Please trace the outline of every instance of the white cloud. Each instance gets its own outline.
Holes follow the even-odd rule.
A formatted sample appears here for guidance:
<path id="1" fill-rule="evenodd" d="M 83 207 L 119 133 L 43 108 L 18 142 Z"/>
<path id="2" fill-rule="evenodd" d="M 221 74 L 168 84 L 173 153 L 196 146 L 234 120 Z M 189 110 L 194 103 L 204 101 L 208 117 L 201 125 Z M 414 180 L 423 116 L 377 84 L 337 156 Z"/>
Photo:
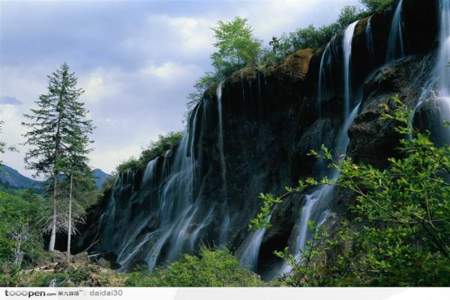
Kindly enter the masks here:
<path id="1" fill-rule="evenodd" d="M 166 83 L 171 83 L 175 84 L 181 80 L 187 78 L 192 78 L 197 75 L 202 71 L 197 66 L 193 65 L 183 65 L 172 62 L 166 62 L 162 64 L 154 64 L 150 63 L 139 72 L 144 76 L 152 76 Z"/>
<path id="2" fill-rule="evenodd" d="M 25 128 L 20 124 L 24 120 L 22 111 L 19 107 L 11 105 L 0 105 L 0 118 L 4 123 L 2 129 L 1 136 L 1 140 L 7 143 L 7 146 L 14 146 L 19 152 L 10 151 L 6 151 L 1 159 L 4 162 L 13 167 L 17 169 L 24 174 L 31 175 L 30 171 L 25 169 L 24 161 L 23 158 L 26 151 L 27 147 L 23 145 L 24 140 L 23 135 L 25 132 Z"/>
<path id="3" fill-rule="evenodd" d="M 210 68 L 209 56 L 213 51 L 213 35 L 211 28 L 220 20 L 230 20 L 237 15 L 248 18 L 257 38 L 267 41 L 273 36 L 310 24 L 321 25 L 335 20 L 340 8 L 345 5 L 356 4 L 360 0 L 255 0 L 251 1 L 232 0 L 212 2 L 200 1 L 164 2 L 152 1 L 114 2 L 67 2 L 56 4 L 22 4 L 18 2 L 0 2 L 2 13 L 0 25 L 0 95 L 13 97 L 23 102 L 19 107 L 0 105 L 0 119 L 6 121 L 2 136 L 8 143 L 19 144 L 23 142 L 21 135 L 25 129 L 21 127 L 22 114 L 28 111 L 40 94 L 46 91 L 48 74 L 54 71 L 63 61 L 67 61 L 80 79 L 80 85 L 86 92 L 83 98 L 97 127 L 94 132 L 95 150 L 91 155 L 91 165 L 110 171 L 119 163 L 133 155 L 137 157 L 141 148 L 147 146 L 158 134 L 181 129 L 185 111 L 186 95 L 191 91 L 194 81 Z M 20 147 L 21 153 L 8 153 L 3 160 L 23 172 L 23 155 L 25 148 Z M 19 16 L 22 22 L 16 22 Z"/>
<path id="4" fill-rule="evenodd" d="M 184 51 L 195 53 L 196 52 L 212 52 L 214 39 L 211 29 L 216 23 L 216 20 L 203 18 L 183 17 L 173 17 L 167 19 L 167 21 L 172 30 L 174 35 L 176 35 L 180 43 L 180 48 Z"/>

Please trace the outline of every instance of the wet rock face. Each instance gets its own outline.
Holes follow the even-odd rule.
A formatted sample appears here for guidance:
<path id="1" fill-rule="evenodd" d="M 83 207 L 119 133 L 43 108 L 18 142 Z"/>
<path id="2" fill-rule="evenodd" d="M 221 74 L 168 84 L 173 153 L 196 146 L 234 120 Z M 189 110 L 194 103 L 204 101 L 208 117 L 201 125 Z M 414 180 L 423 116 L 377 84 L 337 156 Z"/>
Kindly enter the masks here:
<path id="1" fill-rule="evenodd" d="M 325 49 L 315 50 L 311 49 L 301 50 L 288 57 L 283 63 L 263 72 L 250 68 L 236 72 L 222 84 L 220 103 L 215 87 L 211 87 L 189 118 L 186 140 L 155 162 L 151 183 L 143 180 L 145 174 L 141 171 L 120 174 L 114 187 L 88 215 L 87 224 L 81 226 L 75 245 L 80 251 L 89 247 L 89 251 L 98 252 L 115 263 L 126 262 L 127 267 L 142 263 L 164 264 L 174 258 L 173 247 L 180 246 L 177 253 L 195 252 L 202 243 L 211 246 L 225 246 L 236 251 L 249 236 L 248 221 L 254 217 L 260 205 L 259 193 L 282 193 L 285 186 L 293 185 L 301 178 L 323 175 L 315 159 L 307 154 L 313 149 L 318 151 L 323 144 L 331 150 L 335 144 L 344 119 L 343 34 L 335 36 L 329 45 L 320 100 L 318 96 L 318 83 L 321 63 Z M 394 129 L 395 124 L 382 120 L 380 104 L 392 104 L 391 98 L 396 95 L 412 108 L 419 101 L 422 86 L 427 79 L 432 66 L 436 35 L 436 0 L 406 0 L 403 17 L 407 57 L 384 66 L 393 8 L 358 22 L 353 38 L 351 62 L 352 106 L 361 101 L 360 111 L 349 131 L 348 155 L 357 161 L 384 167 L 388 157 L 395 156 L 399 138 Z M 260 273 L 267 273 L 277 261 L 272 251 L 284 249 L 302 210 L 305 195 L 295 195 L 276 207 L 272 216 L 273 226 L 265 232 L 260 248 L 257 269 Z M 192 189 L 185 198 L 193 204 L 185 206 L 183 195 L 178 194 L 163 200 L 161 196 L 170 182 L 172 188 L 183 185 L 172 167 L 186 159 L 192 162 L 192 178 L 185 176 L 181 180 L 191 180 Z M 444 110 L 438 99 L 418 109 L 414 123 L 421 129 Z M 151 255 L 165 233 L 173 229 L 164 222 L 171 218 L 190 221 L 177 232 L 173 232 L 162 242 L 155 258 Z M 352 196 L 339 190 L 332 204 L 336 211 L 341 211 Z M 430 131 L 439 132 L 432 121 Z M 368 46 L 368 37 L 373 40 L 373 49 Z M 189 220 L 184 214 L 193 215 Z M 164 215 L 170 211 L 174 216 Z M 166 210 L 173 204 L 173 210 Z M 371 30 L 366 29 L 370 22 Z"/>
<path id="2" fill-rule="evenodd" d="M 432 99 L 429 99 L 421 104 L 420 104 L 415 113 L 413 122 L 413 126 L 420 131 L 429 133 L 433 141 L 439 146 L 446 145 L 450 145 L 450 130 L 446 123 L 450 121 L 450 108 L 449 106 L 450 100 L 443 98 L 436 97 Z"/>
<path id="3" fill-rule="evenodd" d="M 412 109 L 420 98 L 421 87 L 425 85 L 432 67 L 430 56 L 417 55 L 405 58 L 383 67 L 379 69 L 368 78 L 363 86 L 363 93 L 364 93 L 361 111 L 350 128 L 349 132 L 350 142 L 348 150 L 348 155 L 357 162 L 369 163 L 378 167 L 382 167 L 386 166 L 388 157 L 397 156 L 397 149 L 401 138 L 395 130 L 396 123 L 382 119 L 383 110 L 382 105 L 387 105 L 393 108 L 393 97 L 398 97 Z"/>

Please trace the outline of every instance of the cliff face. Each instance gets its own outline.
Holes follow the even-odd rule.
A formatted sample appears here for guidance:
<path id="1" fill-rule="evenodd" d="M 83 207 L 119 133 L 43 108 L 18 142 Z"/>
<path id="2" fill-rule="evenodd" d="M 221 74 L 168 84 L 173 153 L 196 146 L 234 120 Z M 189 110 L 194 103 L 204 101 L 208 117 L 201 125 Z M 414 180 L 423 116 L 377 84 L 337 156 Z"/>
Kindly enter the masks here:
<path id="1" fill-rule="evenodd" d="M 144 173 L 120 173 L 111 192 L 100 205 L 91 211 L 88 221 L 77 240 L 78 247 L 101 253 L 115 262 L 117 266 L 126 269 L 138 263 L 145 263 L 150 268 L 173 260 L 183 253 L 196 251 L 201 244 L 231 248 L 240 259 L 242 264 L 269 277 L 277 274 L 284 268 L 272 253 L 289 245 L 294 253 L 309 233 L 302 231 L 306 210 L 310 212 L 308 219 L 325 222 L 332 215 L 344 211 L 346 202 L 350 200 L 344 193 L 324 189 L 319 196 L 314 194 L 291 197 L 275 208 L 271 216 L 273 226 L 268 230 L 249 232 L 247 223 L 255 216 L 260 204 L 257 196 L 261 193 L 281 193 L 285 187 L 307 176 L 330 176 L 329 170 L 307 154 L 312 149 L 319 150 L 322 144 L 335 151 L 335 155 L 349 155 L 355 160 L 384 167 L 388 156 L 395 156 L 398 137 L 393 129 L 394 124 L 381 120 L 380 104 L 389 104 L 393 95 L 397 95 L 412 108 L 423 98 L 423 91 L 432 73 L 438 46 L 439 18 L 439 0 L 405 0 L 401 14 L 402 39 L 403 51 L 394 60 L 386 62 L 388 49 L 397 45 L 390 43 L 395 7 L 359 21 L 351 32 L 349 45 L 344 42 L 349 32 L 337 36 L 322 50 L 307 49 L 296 52 L 279 65 L 263 73 L 249 68 L 235 73 L 218 87 L 211 88 L 191 114 L 184 137 L 178 146 L 150 163 Z M 441 106 L 437 105 L 423 108 L 416 122 L 419 127 L 427 128 Z M 344 111 L 347 105 L 351 114 Z"/>

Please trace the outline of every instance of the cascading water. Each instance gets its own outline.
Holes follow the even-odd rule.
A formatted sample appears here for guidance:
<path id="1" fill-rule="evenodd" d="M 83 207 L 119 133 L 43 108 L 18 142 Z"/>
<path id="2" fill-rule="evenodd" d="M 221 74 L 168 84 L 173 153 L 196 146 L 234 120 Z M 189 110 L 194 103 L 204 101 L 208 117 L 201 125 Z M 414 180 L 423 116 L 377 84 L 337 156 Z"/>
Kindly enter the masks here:
<path id="1" fill-rule="evenodd" d="M 370 16 L 367 21 L 366 29 L 365 30 L 366 46 L 370 57 L 373 58 L 375 57 L 375 51 L 373 34 L 372 23 L 372 16 Z"/>
<path id="2" fill-rule="evenodd" d="M 296 260 L 301 260 L 303 251 L 307 241 L 311 238 L 311 233 L 308 229 L 309 223 L 313 220 L 317 225 L 325 222 L 329 212 L 328 208 L 330 204 L 334 189 L 334 185 L 322 185 L 313 192 L 305 196 L 305 203 L 303 207 L 299 218 L 289 241 L 290 251 L 295 254 Z M 349 140 L 348 135 L 348 131 L 359 111 L 359 104 L 354 108 L 351 113 L 347 114 L 347 111 L 351 104 L 351 56 L 352 44 L 354 32 L 357 22 L 355 22 L 348 26 L 344 34 L 343 41 L 344 71 L 344 102 L 345 110 L 344 123 L 338 135 L 336 144 L 334 148 L 335 157 L 341 160 L 345 157 Z M 337 180 L 340 173 L 336 170 L 331 170 L 326 176 L 332 181 Z M 285 274 L 291 272 L 291 266 L 284 262 L 278 275 Z"/>
<path id="3" fill-rule="evenodd" d="M 200 208 L 200 204 L 194 190 L 197 175 L 194 144 L 192 140 L 196 130 L 196 121 L 198 117 L 198 107 L 193 111 L 192 121 L 175 151 L 167 151 L 161 171 L 162 173 L 163 183 L 158 182 L 156 174 L 161 158 L 159 157 L 149 162 L 142 178 L 142 189 L 152 192 L 156 198 L 152 200 L 153 214 L 140 216 L 131 220 L 132 224 L 129 229 L 124 229 L 123 238 L 121 244 L 117 246 L 117 261 L 123 270 L 127 270 L 136 259 L 146 262 L 151 271 L 161 259 L 166 262 L 174 261 L 181 253 L 194 251 L 199 234 L 212 222 L 213 205 L 206 214 Z M 109 216 L 114 216 L 116 212 L 115 208 L 117 200 L 113 197 L 110 203 Z M 107 231 L 116 225 L 112 218 L 103 223 Z M 159 226 L 154 231 L 143 230 L 153 222 L 158 222 Z M 116 186 L 121 190 L 123 183 L 117 182 Z M 143 198 L 134 205 L 141 203 L 145 199 Z M 108 236 L 115 236 L 112 232 Z M 131 204 L 134 198 L 130 198 Z"/>
<path id="4" fill-rule="evenodd" d="M 417 113 L 423 105 L 426 105 L 431 102 L 431 106 L 439 112 L 433 116 L 433 120 L 426 120 L 427 126 L 434 127 L 431 133 L 435 142 L 439 145 L 450 144 L 450 129 L 442 124 L 450 120 L 450 0 L 439 0 L 439 47 L 437 53 L 436 62 L 429 80 L 423 90 L 415 109 Z M 415 118 L 411 118 L 412 123 Z M 429 123 L 436 123 L 434 125 Z"/>
<path id="5" fill-rule="evenodd" d="M 448 105 L 450 105 L 450 39 L 450 0 L 440 0 L 440 10 L 441 14 L 440 19 L 440 36 L 439 40 L 440 44 L 438 58 L 436 68 L 436 72 L 438 75 L 439 84 L 438 82 L 438 96 L 446 98 Z"/>
<path id="6" fill-rule="evenodd" d="M 224 147 L 223 126 L 223 122 L 222 101 L 222 88 L 223 82 L 220 82 L 217 88 L 216 94 L 217 96 L 218 118 L 218 124 L 219 130 L 218 135 L 219 152 L 221 168 L 221 175 L 224 187 L 225 192 L 226 190 L 226 165 L 224 153 Z"/>
<path id="7" fill-rule="evenodd" d="M 318 84 L 317 93 L 317 110 L 320 117 L 321 113 L 321 109 L 323 96 L 323 91 L 326 89 L 327 85 L 327 71 L 328 67 L 331 62 L 331 42 L 332 44 L 331 40 L 327 45 L 322 55 L 320 63 L 319 72 Z"/>
<path id="8" fill-rule="evenodd" d="M 356 21 L 347 27 L 345 31 L 343 40 L 344 62 L 344 115 L 346 119 L 350 112 L 351 100 L 351 95 L 352 85 L 350 69 L 351 69 L 351 63 L 350 58 L 351 60 L 352 46 L 353 36 L 355 28 L 358 22 Z"/>
<path id="9" fill-rule="evenodd" d="M 259 254 L 262 242 L 267 229 L 263 228 L 255 231 L 250 234 L 237 251 L 237 255 L 240 261 L 240 265 L 248 269 L 256 272 L 258 263 Z M 269 220 L 272 218 L 269 216 Z"/>
<path id="10" fill-rule="evenodd" d="M 87 235 L 85 247 L 94 243 L 93 249 L 118 263 L 125 271 L 137 264 L 147 263 L 149 270 L 177 259 L 181 254 L 196 252 L 202 245 L 234 248 L 242 265 L 265 276 L 289 272 L 289 266 L 283 265 L 281 270 L 272 267 L 276 262 L 271 250 L 284 248 L 286 239 L 291 252 L 300 260 L 302 252 L 312 234 L 307 227 L 311 220 L 318 227 L 327 223 L 335 191 L 332 185 L 321 185 L 305 196 L 304 206 L 293 214 L 290 201 L 278 206 L 273 211 L 274 225 L 270 228 L 248 233 L 248 222 L 258 209 L 257 195 L 262 191 L 278 195 L 282 186 L 292 184 L 291 179 L 313 175 L 319 178 L 325 176 L 331 180 L 338 180 L 340 173 L 318 162 L 315 166 L 303 168 L 303 153 L 315 145 L 318 136 L 324 137 L 320 142 L 329 145 L 337 161 L 344 159 L 349 145 L 348 131 L 360 109 L 359 89 L 356 85 L 357 77 L 353 72 L 365 77 L 376 66 L 352 68 L 352 62 L 362 61 L 369 52 L 368 61 L 373 61 L 373 52 L 379 53 L 381 48 L 376 48 L 383 31 L 377 27 L 381 22 L 392 23 L 389 43 L 393 59 L 402 55 L 402 0 L 397 5 L 392 21 L 387 14 L 377 15 L 377 20 L 370 18 L 364 31 L 367 50 L 352 56 L 352 42 L 358 49 L 365 48 L 361 36 L 353 39 L 356 22 L 347 27 L 342 40 L 333 39 L 325 48 L 320 58 L 315 57 L 308 63 L 312 73 L 306 72 L 305 80 L 291 80 L 282 68 L 276 70 L 269 76 L 258 72 L 256 78 L 241 72 L 241 81 L 231 80 L 217 87 L 215 100 L 210 90 L 189 116 L 187 129 L 180 142 L 165 154 L 149 162 L 144 170 L 125 171 L 119 174 L 109 197 L 96 212 L 95 217 L 100 216 L 99 221 Z M 433 91 L 448 102 L 449 96 L 449 0 L 441 0 L 441 24 L 440 45 L 434 74 Z M 315 91 L 318 108 L 327 106 L 318 119 L 299 120 L 306 115 Z M 317 81 L 317 90 L 313 91 L 306 86 L 316 74 L 318 59 L 320 63 Z M 332 105 L 343 97 L 342 113 Z M 377 94 L 367 94 L 368 103 Z M 393 65 L 392 70 L 404 70 L 399 66 Z M 336 87 L 343 78 L 343 88 Z M 332 129 L 335 124 L 342 124 L 337 130 Z M 303 58 L 295 57 L 295 61 L 303 62 Z M 413 46 L 407 50 L 414 54 Z M 372 81 L 365 81 L 369 88 Z M 381 78 L 383 72 L 375 72 Z M 282 73 L 283 82 L 278 76 Z"/>
<path id="11" fill-rule="evenodd" d="M 405 55 L 403 35 L 402 18 L 403 0 L 400 0 L 397 5 L 392 21 L 391 28 L 388 40 L 386 56 L 386 64 L 394 60 L 402 57 Z"/>
<path id="12" fill-rule="evenodd" d="M 225 208 L 223 208 L 225 215 L 221 227 L 219 239 L 219 246 L 224 246 L 227 240 L 228 232 L 230 224 L 230 217 L 226 206 L 227 196 L 227 189 L 226 168 L 226 164 L 224 150 L 223 120 L 222 101 L 222 96 L 223 82 L 220 82 L 217 87 L 216 93 L 217 101 L 218 123 L 218 129 L 219 127 L 218 136 L 218 143 L 221 174 L 222 184 L 222 192 L 225 200 L 223 204 Z"/>

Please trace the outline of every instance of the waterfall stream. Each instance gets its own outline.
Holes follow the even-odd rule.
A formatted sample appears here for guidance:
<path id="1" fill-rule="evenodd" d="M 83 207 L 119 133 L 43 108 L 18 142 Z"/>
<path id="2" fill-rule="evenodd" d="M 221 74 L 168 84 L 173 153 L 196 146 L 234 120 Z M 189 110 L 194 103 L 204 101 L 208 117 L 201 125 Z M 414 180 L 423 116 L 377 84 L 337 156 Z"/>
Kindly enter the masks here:
<path id="1" fill-rule="evenodd" d="M 386 64 L 394 60 L 402 57 L 405 55 L 403 35 L 402 18 L 403 0 L 400 0 L 397 5 L 392 21 L 391 28 L 388 40 L 386 56 Z"/>
<path id="2" fill-rule="evenodd" d="M 322 185 L 311 193 L 305 196 L 305 203 L 302 208 L 298 221 L 294 228 L 294 233 L 289 241 L 290 250 L 300 262 L 302 258 L 302 254 L 307 242 L 311 237 L 311 233 L 308 227 L 311 221 L 319 226 L 326 222 L 327 217 L 329 213 L 329 207 L 334 189 L 334 185 Z M 344 73 L 344 123 L 338 135 L 333 151 L 336 157 L 340 160 L 344 159 L 346 154 L 349 141 L 348 135 L 348 131 L 359 111 L 360 104 L 356 105 L 349 114 L 348 112 L 352 102 L 351 95 L 351 60 L 352 44 L 355 28 L 358 22 L 355 22 L 348 26 L 344 34 L 343 41 Z M 291 272 L 292 267 L 284 262 L 277 276 Z M 336 170 L 330 170 L 326 176 L 332 181 L 338 179 L 340 173 Z"/>
<path id="3" fill-rule="evenodd" d="M 358 22 L 356 21 L 347 27 L 345 31 L 343 40 L 344 62 L 344 115 L 346 119 L 350 112 L 351 100 L 352 83 L 351 78 L 351 64 L 352 44 L 354 31 L 356 26 Z"/>
<path id="4" fill-rule="evenodd" d="M 150 161 L 144 169 L 134 174 L 129 171 L 121 173 L 117 178 L 108 203 L 100 219 L 104 249 L 111 249 L 122 270 L 127 270 L 137 263 L 146 263 L 149 270 L 175 260 L 185 253 L 195 253 L 202 244 L 221 247 L 231 246 L 242 265 L 251 270 L 266 272 L 266 266 L 261 266 L 260 255 L 265 258 L 271 247 L 266 247 L 275 234 L 269 229 L 262 229 L 252 232 L 247 231 L 248 221 L 259 205 L 253 197 L 253 190 L 259 192 L 269 188 L 271 193 L 281 186 L 279 177 L 289 177 L 266 171 L 273 165 L 264 161 L 258 166 L 262 151 L 255 151 L 255 145 L 267 152 L 266 144 L 257 142 L 258 134 L 268 132 L 268 136 L 277 144 L 281 139 L 278 131 L 271 131 L 266 119 L 249 122 L 247 114 L 242 116 L 242 127 L 253 135 L 243 135 L 245 155 L 241 155 L 241 144 L 231 142 L 237 130 L 230 119 L 234 103 L 228 94 L 242 98 L 253 105 L 251 82 L 247 84 L 241 72 L 241 90 L 234 91 L 222 82 L 216 88 L 216 99 L 205 98 L 191 113 L 188 120 L 188 125 L 178 145 L 164 155 Z M 316 99 L 318 114 L 323 120 L 337 127 L 320 142 L 327 144 L 338 162 L 346 158 L 349 142 L 348 131 L 359 113 L 361 104 L 360 89 L 357 85 L 357 68 L 352 68 L 352 61 L 361 61 L 359 57 L 352 57 L 352 45 L 358 21 L 347 26 L 341 41 L 335 36 L 325 47 L 320 60 L 317 82 Z M 300 261 L 304 250 L 313 233 L 308 226 L 311 222 L 317 227 L 327 223 L 335 190 L 334 185 L 321 185 L 304 196 L 304 204 L 289 221 L 296 224 L 283 233 L 283 244 L 289 233 L 288 245 L 291 253 Z M 430 90 L 434 92 L 450 106 L 450 0 L 440 0 L 440 26 L 439 47 Z M 402 21 L 403 0 L 399 0 L 393 15 L 386 53 L 386 63 L 404 56 Z M 372 17 L 368 18 L 364 34 L 371 66 L 375 66 L 375 51 L 379 52 L 379 48 L 375 48 L 373 26 Z M 325 176 L 331 181 L 339 179 L 339 170 L 330 169 L 324 161 L 318 161 L 314 167 L 313 174 L 319 178 Z M 342 106 L 334 111 L 328 110 L 322 115 L 322 104 L 342 100 Z M 277 276 L 291 272 L 290 265 L 285 263 L 271 270 Z M 264 93 L 263 87 L 266 83 L 257 77 L 257 95 Z M 235 176 L 237 165 L 246 171 Z M 282 160 L 270 157 L 266 161 L 278 163 Z M 222 101 L 222 92 L 226 93 L 226 103 Z M 271 103 L 260 103 L 272 109 Z M 239 180 L 245 176 L 244 182 L 236 182 L 235 177 Z M 286 116 L 286 111 L 280 111 L 282 118 Z M 288 154 L 282 149 L 283 160 Z M 239 192 L 244 197 L 234 199 Z M 343 86 L 335 87 L 340 84 L 343 75 Z M 329 128 L 327 123 L 320 131 Z M 240 156 L 238 160 L 234 160 L 233 155 Z M 273 212 L 273 219 L 280 218 Z M 246 184 L 252 188 L 242 187 Z M 376 30 L 377 42 L 379 34 Z"/>
<path id="5" fill-rule="evenodd" d="M 439 80 L 438 93 L 440 97 L 444 97 L 446 100 L 448 105 L 450 105 L 450 50 L 450 0 L 440 0 L 440 10 L 441 14 L 440 19 L 440 35 L 439 40 L 440 44 L 437 63 L 436 68 L 436 72 L 438 75 Z"/>
<path id="6" fill-rule="evenodd" d="M 370 16 L 367 21 L 367 23 L 365 31 L 366 45 L 369 55 L 370 56 L 372 60 L 372 64 L 374 63 L 375 53 L 374 39 L 373 35 L 372 22 L 372 16 Z"/>
<path id="7" fill-rule="evenodd" d="M 224 153 L 224 147 L 223 126 L 223 122 L 222 101 L 222 90 L 223 82 L 220 82 L 217 88 L 216 93 L 217 97 L 218 119 L 218 129 L 219 127 L 218 138 L 219 151 L 221 170 L 221 175 L 223 183 L 223 188 L 225 192 L 227 188 L 226 179 L 226 165 Z"/>
<path id="8" fill-rule="evenodd" d="M 419 98 L 419 100 L 415 108 L 416 113 L 421 107 L 429 102 L 433 102 L 433 106 L 438 109 L 439 115 L 435 116 L 436 121 L 442 123 L 450 120 L 450 0 L 439 0 L 439 47 L 437 51 L 436 61 L 432 73 Z M 450 141 L 450 129 L 442 125 L 444 124 L 437 124 L 437 129 L 431 134 L 434 134 L 434 141 L 438 144 L 448 144 Z M 411 122 L 413 122 L 413 118 L 411 118 Z"/>
<path id="9" fill-rule="evenodd" d="M 331 51 L 331 47 L 332 41 L 330 41 L 325 48 L 321 58 L 319 69 L 318 85 L 317 90 L 317 110 L 320 117 L 322 111 L 321 107 L 323 98 L 324 97 L 323 93 L 325 89 L 326 91 L 327 85 L 327 81 L 328 77 L 327 74 L 328 66 L 330 65 L 332 56 Z"/>

